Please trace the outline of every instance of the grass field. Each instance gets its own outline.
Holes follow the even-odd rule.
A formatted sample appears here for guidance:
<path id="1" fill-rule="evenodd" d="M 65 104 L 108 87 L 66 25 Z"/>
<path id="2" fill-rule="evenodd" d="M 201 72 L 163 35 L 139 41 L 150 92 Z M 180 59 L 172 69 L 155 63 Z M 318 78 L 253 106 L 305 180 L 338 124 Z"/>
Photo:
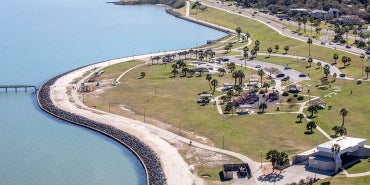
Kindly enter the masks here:
<path id="1" fill-rule="evenodd" d="M 108 110 L 108 100 L 113 100 L 123 102 L 120 104 L 112 104 L 110 110 L 115 113 L 119 114 L 122 110 L 120 108 L 121 104 L 131 107 L 137 114 L 144 115 L 160 120 L 164 121 L 172 126 L 173 131 L 177 132 L 179 127 L 180 128 L 196 135 L 204 136 L 211 140 L 216 147 L 223 148 L 223 138 L 225 143 L 224 148 L 230 150 L 242 153 L 256 160 L 260 159 L 260 150 L 264 153 L 271 149 L 277 149 L 287 151 L 290 155 L 298 153 L 311 148 L 316 145 L 327 140 L 320 134 L 304 135 L 305 125 L 301 124 L 295 124 L 296 118 L 295 114 L 252 115 L 248 116 L 236 116 L 220 115 L 213 104 L 209 104 L 205 106 L 199 106 L 196 102 L 199 92 L 211 91 L 205 76 L 188 78 L 180 77 L 171 78 L 170 66 L 159 65 L 149 66 L 145 66 L 134 69 L 121 79 L 120 85 L 107 92 L 100 94 L 98 98 L 90 96 L 86 103 L 94 104 L 98 109 Z M 216 75 L 212 75 L 212 77 L 218 79 L 219 83 L 228 82 L 233 82 L 230 72 L 223 77 Z M 145 78 L 139 80 L 138 76 L 143 70 L 146 74 Z M 102 78 L 106 75 L 110 76 L 108 68 Z M 215 96 L 223 94 L 220 92 L 216 91 Z M 253 71 L 245 71 L 246 74 L 251 74 Z M 191 135 L 187 136 L 191 138 L 195 136 Z M 118 69 L 111 69 L 112 72 Z M 124 65 L 119 68 L 124 68 Z"/>
<path id="2" fill-rule="evenodd" d="M 343 175 L 337 174 L 339 175 L 337 175 L 333 177 L 324 179 L 314 184 L 319 185 L 324 182 L 330 182 L 330 185 L 368 185 L 370 181 L 370 176 L 357 177 L 353 177 L 349 178 Z"/>
<path id="3" fill-rule="evenodd" d="M 202 20 L 207 20 L 211 22 L 216 22 L 220 25 L 227 28 L 234 29 L 238 27 L 242 28 L 243 32 L 248 32 L 251 34 L 252 40 L 260 40 L 260 51 L 266 51 L 267 48 L 270 47 L 274 48 L 275 45 L 280 45 L 280 49 L 279 53 L 283 53 L 285 51 L 283 49 L 285 45 L 289 46 L 288 54 L 298 55 L 303 56 L 308 56 L 308 43 L 300 41 L 282 36 L 262 23 L 237 15 L 215 9 L 208 7 L 205 11 L 200 11 L 192 10 L 190 15 L 196 18 Z M 311 55 L 313 58 L 318 59 L 332 63 L 333 61 L 333 54 L 335 53 L 339 54 L 340 58 L 343 56 L 351 57 L 352 61 L 350 66 L 342 70 L 346 74 L 351 76 L 357 78 L 361 77 L 361 66 L 362 64 L 361 59 L 359 56 L 336 50 L 317 45 L 311 45 Z M 338 67 L 342 65 L 339 58 Z M 370 64 L 364 63 L 365 66 Z M 253 48 L 253 44 L 249 48 Z"/>
<path id="4" fill-rule="evenodd" d="M 370 171 L 370 158 L 364 158 L 366 159 L 361 159 L 359 162 L 354 165 L 351 166 L 347 168 L 346 169 L 349 174 L 363 173 L 364 172 Z"/>
<path id="5" fill-rule="evenodd" d="M 256 161 L 260 161 L 260 151 L 264 154 L 271 149 L 285 151 L 290 155 L 302 152 L 326 141 L 325 137 L 317 131 L 311 135 L 305 135 L 306 125 L 304 120 L 302 124 L 296 124 L 297 118 L 295 113 L 277 114 L 257 114 L 245 116 L 220 115 L 213 104 L 202 106 L 196 103 L 199 92 L 211 92 L 208 82 L 204 75 L 200 77 L 172 77 L 170 64 L 168 65 L 144 65 L 131 71 L 120 80 L 120 84 L 116 87 L 108 86 L 98 94 L 87 94 L 85 100 L 88 105 L 95 106 L 99 109 L 137 119 L 145 119 L 149 122 L 153 121 L 167 123 L 159 125 L 173 132 L 178 133 L 194 140 L 201 141 L 197 136 L 203 136 L 207 138 L 207 144 L 244 154 Z M 333 134 L 332 127 L 341 124 L 342 119 L 339 114 L 339 110 L 344 107 L 349 111 L 345 124 L 348 130 L 348 136 L 359 137 L 369 139 L 369 129 L 370 111 L 366 107 L 370 102 L 367 97 L 370 90 L 369 82 L 363 82 L 358 85 L 357 81 L 341 80 L 337 79 L 334 83 L 332 76 L 328 76 L 328 81 L 322 81 L 323 71 L 313 64 L 309 69 L 307 61 L 277 57 L 266 58 L 256 57 L 262 60 L 283 65 L 288 64 L 293 68 L 306 74 L 310 74 L 312 80 L 301 82 L 302 85 L 310 84 L 310 96 L 320 96 L 332 109 L 321 109 L 314 119 L 320 127 L 330 134 Z M 238 26 L 242 27 L 242 30 L 251 33 L 252 39 L 261 41 L 260 51 L 265 52 L 268 47 L 274 48 L 275 44 L 280 44 L 279 54 L 284 52 L 283 48 L 286 44 L 290 47 L 288 54 L 308 56 L 308 44 L 276 34 L 270 34 L 275 32 L 263 24 L 242 17 L 210 8 L 203 12 L 195 12 L 198 19 L 214 20 L 217 24 L 234 29 Z M 337 52 L 340 56 L 351 56 L 352 60 L 351 65 L 342 70 L 345 74 L 358 78 L 361 78 L 361 60 L 358 56 L 318 46 L 311 45 L 311 51 L 313 58 L 331 62 L 333 54 Z M 116 79 L 119 74 L 132 67 L 143 63 L 139 61 L 134 61 L 111 66 L 106 69 L 100 80 Z M 283 99 L 294 98 L 293 104 L 278 104 L 266 109 L 266 113 L 277 113 L 276 109 L 278 105 L 281 112 L 294 112 L 298 110 L 300 102 L 291 95 Z M 348 178 L 338 175 L 329 180 L 333 184 L 365 184 L 370 181 L 370 177 Z M 212 180 L 217 180 L 218 168 L 198 167 L 198 175 L 209 174 Z M 221 77 L 215 74 L 211 77 L 217 79 L 220 85 L 224 82 L 233 82 L 232 74 L 228 73 Z M 366 161 L 349 169 L 353 173 L 369 170 Z M 222 47 L 235 38 L 228 38 L 223 42 L 215 43 L 212 47 Z M 256 75 L 256 71 L 239 67 L 238 69 L 243 70 L 246 75 Z M 323 97 L 333 92 L 335 86 L 342 90 L 327 98 Z M 308 95 L 306 86 L 301 94 L 306 101 Z M 147 75 L 143 78 L 139 78 L 141 71 Z M 127 113 L 126 109 L 131 109 L 135 114 Z M 234 55 L 239 53 L 232 51 L 227 55 Z M 224 93 L 216 91 L 214 97 Z M 238 43 L 235 47 L 242 47 L 243 43 Z M 337 66 L 342 66 L 339 58 Z M 216 56 L 223 56 L 219 52 Z"/>
<path id="6" fill-rule="evenodd" d="M 340 125 L 342 121 L 342 117 L 338 114 L 341 108 L 346 108 L 349 112 L 348 116 L 345 119 L 345 125 L 348 131 L 348 136 L 370 139 L 369 131 L 370 127 L 367 120 L 370 120 L 370 109 L 365 108 L 370 102 L 370 101 L 367 97 L 370 90 L 369 82 L 363 80 L 361 84 L 357 84 L 357 81 L 349 80 L 342 80 L 338 79 L 332 83 L 333 77 L 329 76 L 328 79 L 328 83 L 324 83 L 320 80 L 324 75 L 323 71 L 313 64 L 311 68 L 307 68 L 308 64 L 306 61 L 279 57 L 271 57 L 266 60 L 269 62 L 283 65 L 287 64 L 294 69 L 306 74 L 309 73 L 312 80 L 300 82 L 302 86 L 307 84 L 311 85 L 310 90 L 310 96 L 320 96 L 327 104 L 327 106 L 332 106 L 332 110 L 324 109 L 319 111 L 318 116 L 313 119 L 318 122 L 319 126 L 325 130 L 328 134 L 333 134 L 332 127 L 336 125 Z M 335 95 L 325 98 L 324 96 L 333 92 L 334 92 L 334 87 L 339 87 L 340 91 Z M 306 92 L 307 87 L 302 87 L 305 89 L 301 94 L 308 95 L 307 90 Z M 320 88 L 317 86 L 323 86 L 326 88 Z M 305 112 L 308 116 L 311 113 Z"/>

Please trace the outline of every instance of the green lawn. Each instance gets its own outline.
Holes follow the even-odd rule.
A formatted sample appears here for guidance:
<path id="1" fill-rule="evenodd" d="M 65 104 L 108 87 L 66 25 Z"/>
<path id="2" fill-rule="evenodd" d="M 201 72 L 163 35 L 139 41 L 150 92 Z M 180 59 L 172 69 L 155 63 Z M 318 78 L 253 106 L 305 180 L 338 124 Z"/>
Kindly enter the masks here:
<path id="1" fill-rule="evenodd" d="M 156 65 L 152 66 L 142 66 L 131 71 L 121 79 L 121 84 L 109 91 L 101 94 L 99 98 L 90 96 L 90 99 L 85 101 L 89 104 L 94 104 L 98 109 L 108 110 L 108 100 L 114 100 L 122 102 L 133 109 L 138 115 L 144 115 L 144 110 L 146 116 L 165 121 L 172 126 L 173 131 L 177 131 L 180 124 L 182 129 L 209 138 L 216 147 L 222 148 L 222 144 L 223 136 L 226 149 L 242 153 L 256 160 L 260 158 L 260 151 L 266 152 L 271 149 L 285 150 L 291 155 L 304 151 L 327 140 L 320 134 L 304 135 L 305 125 L 295 124 L 296 118 L 295 114 L 260 115 L 238 116 L 220 115 L 213 104 L 203 106 L 199 106 L 196 102 L 199 93 L 205 91 L 211 92 L 205 76 L 188 78 L 180 77 L 171 78 L 170 65 Z M 230 72 L 223 77 L 216 75 L 212 75 L 212 77 L 218 79 L 219 83 L 228 82 L 233 82 Z M 121 110 L 119 104 L 113 104 L 110 111 L 119 114 Z M 145 79 L 138 79 L 140 72 L 146 72 Z M 247 68 L 245 74 L 252 74 L 252 70 Z M 108 69 L 103 75 L 110 76 Z M 223 94 L 220 92 L 216 91 L 215 96 Z M 191 134 L 187 137 L 193 137 Z"/>
<path id="2" fill-rule="evenodd" d="M 306 74 L 309 73 L 311 80 L 300 82 L 304 89 L 305 90 L 301 93 L 308 96 L 306 84 L 311 85 L 310 90 L 310 96 L 318 96 L 326 102 L 328 106 L 332 106 L 332 110 L 324 109 L 319 111 L 318 115 L 314 120 L 318 122 L 319 126 L 325 130 L 328 134 L 333 134 L 332 127 L 336 125 L 340 125 L 342 121 L 342 117 L 338 114 L 341 108 L 346 108 L 349 112 L 348 116 L 345 119 L 345 127 L 347 127 L 348 132 L 348 136 L 370 139 L 369 131 L 370 127 L 367 120 L 370 120 L 370 111 L 365 107 L 370 103 L 370 99 L 366 98 L 370 89 L 369 82 L 364 81 L 360 84 L 357 84 L 357 81 L 343 80 L 338 79 L 332 83 L 333 77 L 329 76 L 327 83 L 323 82 L 320 80 L 324 75 L 323 71 L 314 64 L 309 68 L 307 68 L 308 64 L 306 61 L 299 60 L 280 57 L 272 57 L 267 59 L 268 62 L 284 65 L 287 64 L 294 69 Z M 335 93 L 338 94 L 325 98 L 325 95 L 335 92 L 334 86 L 341 90 Z M 326 88 L 319 88 L 320 85 Z M 311 113 L 305 112 L 308 116 Z M 353 93 L 350 93 L 351 89 Z"/>
<path id="3" fill-rule="evenodd" d="M 364 172 L 370 171 L 370 158 L 364 158 L 366 159 L 361 159 L 360 162 L 356 163 L 356 164 L 351 166 L 347 168 L 346 169 L 349 174 L 363 173 Z"/>
<path id="4" fill-rule="evenodd" d="M 336 175 L 336 176 L 324 179 L 314 184 L 319 185 L 324 182 L 330 182 L 330 185 L 368 185 L 370 181 L 370 176 L 356 177 L 352 177 L 350 178 L 343 175 Z"/>
<path id="5" fill-rule="evenodd" d="M 269 47 L 274 48 L 275 45 L 280 45 L 279 53 L 283 53 L 285 51 L 283 49 L 285 45 L 289 46 L 288 54 L 298 55 L 303 56 L 308 56 L 308 43 L 300 41 L 282 36 L 265 25 L 259 22 L 243 17 L 239 15 L 232 14 L 222 11 L 208 7 L 205 11 L 200 11 L 198 12 L 193 9 L 191 15 L 196 18 L 203 20 L 207 20 L 211 22 L 216 22 L 220 25 L 234 30 L 238 26 L 242 28 L 243 32 L 250 32 L 252 40 L 260 40 L 260 51 L 264 52 Z M 343 69 L 343 73 L 357 78 L 361 76 L 361 66 L 362 64 L 361 59 L 359 56 L 336 50 L 317 45 L 311 45 L 311 56 L 316 59 L 318 59 L 329 62 L 333 62 L 333 54 L 338 53 L 340 57 L 337 65 L 342 66 L 340 60 L 342 56 L 346 56 L 351 57 L 352 60 L 351 65 Z M 365 66 L 370 64 L 365 62 Z M 254 44 L 249 47 L 251 49 Z"/>

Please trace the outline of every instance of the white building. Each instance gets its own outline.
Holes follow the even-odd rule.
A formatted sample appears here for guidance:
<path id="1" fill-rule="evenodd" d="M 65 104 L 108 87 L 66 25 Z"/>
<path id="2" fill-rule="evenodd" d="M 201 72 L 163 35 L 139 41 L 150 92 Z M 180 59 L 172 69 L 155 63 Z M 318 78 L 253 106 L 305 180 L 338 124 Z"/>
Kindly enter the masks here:
<path id="1" fill-rule="evenodd" d="M 299 163 L 308 165 L 309 168 L 319 170 L 330 171 L 334 171 L 334 173 L 337 173 L 339 169 L 343 167 L 342 161 L 345 160 L 345 162 L 354 160 L 355 161 L 362 157 L 370 156 L 370 147 L 365 145 L 367 140 L 365 139 L 349 137 L 339 137 L 327 142 L 320 145 L 315 148 L 297 155 L 293 157 L 293 164 Z M 334 154 L 332 151 L 332 146 L 337 143 L 340 147 L 340 150 L 338 154 Z"/>

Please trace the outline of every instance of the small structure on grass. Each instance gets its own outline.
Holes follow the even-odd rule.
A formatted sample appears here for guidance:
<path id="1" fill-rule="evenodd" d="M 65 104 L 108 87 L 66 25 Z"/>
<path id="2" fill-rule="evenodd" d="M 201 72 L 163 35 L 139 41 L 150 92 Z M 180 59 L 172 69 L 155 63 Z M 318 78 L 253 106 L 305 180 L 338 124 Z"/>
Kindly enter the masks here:
<path id="1" fill-rule="evenodd" d="M 301 86 L 295 83 L 291 84 L 286 88 L 288 88 L 288 92 L 293 93 L 297 93 L 302 91 L 303 90 Z"/>
<path id="2" fill-rule="evenodd" d="M 240 174 L 239 175 L 242 177 L 247 177 L 248 179 L 251 178 L 251 171 L 249 166 L 248 163 L 243 163 L 239 164 L 223 164 L 222 166 L 222 170 L 223 178 L 226 180 L 230 180 L 232 179 L 235 172 Z"/>
<path id="3" fill-rule="evenodd" d="M 311 104 L 316 105 L 318 105 L 320 108 L 325 109 L 326 108 L 326 104 L 325 101 L 321 100 L 323 99 L 318 98 L 318 99 L 311 100 Z"/>
<path id="4" fill-rule="evenodd" d="M 203 103 L 204 104 L 209 103 L 212 96 L 212 94 L 200 94 L 198 99 L 197 102 L 198 103 Z"/>

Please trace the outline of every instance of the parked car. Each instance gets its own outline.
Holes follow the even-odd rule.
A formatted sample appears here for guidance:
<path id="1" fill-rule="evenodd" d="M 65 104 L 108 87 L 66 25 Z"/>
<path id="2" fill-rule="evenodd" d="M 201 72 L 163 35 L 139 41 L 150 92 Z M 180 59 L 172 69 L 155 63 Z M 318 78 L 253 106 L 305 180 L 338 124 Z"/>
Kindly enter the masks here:
<path id="1" fill-rule="evenodd" d="M 261 68 L 261 65 L 258 65 L 258 64 L 254 67 L 257 68 Z"/>
<path id="2" fill-rule="evenodd" d="M 321 45 L 325 45 L 326 44 L 323 40 L 321 43 Z"/>
<path id="3" fill-rule="evenodd" d="M 223 58 L 224 63 L 225 62 L 229 61 L 229 58 Z"/>
<path id="4" fill-rule="evenodd" d="M 288 65 L 285 65 L 284 68 L 286 70 L 290 69 L 292 68 Z"/>
<path id="5" fill-rule="evenodd" d="M 281 81 L 287 81 L 291 78 L 288 76 L 287 76 L 283 78 L 282 77 Z"/>
<path id="6" fill-rule="evenodd" d="M 306 75 L 302 73 L 303 74 L 299 74 L 299 77 L 306 77 Z"/>
<path id="7" fill-rule="evenodd" d="M 370 50 L 366 50 L 368 51 L 364 52 L 368 55 L 370 55 Z"/>
<path id="8" fill-rule="evenodd" d="M 349 49 L 350 48 L 352 47 L 348 45 L 344 46 Z"/>
<path id="9" fill-rule="evenodd" d="M 339 74 L 339 78 L 340 77 L 344 78 L 345 76 L 345 74 L 341 73 L 343 74 Z"/>
<path id="10" fill-rule="evenodd" d="M 279 78 L 286 76 L 285 75 L 284 73 L 280 73 L 275 76 Z"/>

